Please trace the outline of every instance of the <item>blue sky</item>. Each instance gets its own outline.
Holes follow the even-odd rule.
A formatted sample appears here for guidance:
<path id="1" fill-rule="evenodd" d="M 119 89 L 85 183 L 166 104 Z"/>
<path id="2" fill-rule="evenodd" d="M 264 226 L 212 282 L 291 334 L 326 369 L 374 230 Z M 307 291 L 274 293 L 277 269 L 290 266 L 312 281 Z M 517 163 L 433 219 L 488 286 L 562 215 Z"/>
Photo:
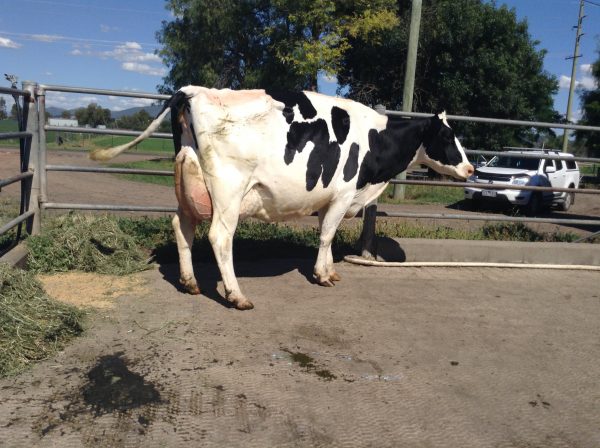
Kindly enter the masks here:
<path id="1" fill-rule="evenodd" d="M 165 2 L 157 0 L 106 0 L 100 1 L 66 0 L 0 0 L 0 74 L 9 73 L 17 75 L 20 80 L 34 80 L 41 83 L 154 92 L 166 70 L 154 52 L 159 48 L 154 35 L 164 21 L 172 18 L 164 8 Z M 579 0 L 497 0 L 497 4 L 515 8 L 519 19 L 527 19 L 531 36 L 540 42 L 538 47 L 548 51 L 545 61 L 545 69 L 561 80 L 561 88 L 555 99 L 555 108 L 565 114 L 572 61 L 564 59 L 573 53 L 575 30 L 571 27 L 577 23 Z M 600 7 L 587 3 L 585 7 L 584 33 L 576 78 L 581 86 L 593 87 L 589 66 L 598 56 L 597 50 L 600 43 Z M 146 104 L 146 100 L 113 98 L 96 95 L 81 96 L 69 94 L 48 93 L 47 104 L 71 109 L 94 101 L 115 110 Z M 322 90 L 331 93 L 335 86 L 322 83 Z M 578 116 L 579 102 L 577 96 L 573 113 Z"/>

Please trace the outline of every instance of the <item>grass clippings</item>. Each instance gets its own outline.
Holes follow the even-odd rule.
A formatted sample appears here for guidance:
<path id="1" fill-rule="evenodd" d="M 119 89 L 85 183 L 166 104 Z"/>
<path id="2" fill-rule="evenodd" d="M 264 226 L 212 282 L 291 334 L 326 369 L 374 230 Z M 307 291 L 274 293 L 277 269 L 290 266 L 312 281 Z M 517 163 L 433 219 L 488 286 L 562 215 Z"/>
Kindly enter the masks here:
<path id="1" fill-rule="evenodd" d="M 95 216 L 71 213 L 45 221 L 42 233 L 28 238 L 27 243 L 30 253 L 28 259 L 28 269 L 37 273 L 45 273 L 64 272 L 74 270 L 104 274 L 119 275 L 125 275 L 144 270 L 149 268 L 147 253 L 140 246 L 133 237 L 124 232 L 120 227 L 116 219 L 106 216 Z"/>
<path id="2" fill-rule="evenodd" d="M 11 267 L 5 263 L 0 263 L 0 377 L 15 374 L 25 369 L 33 362 L 48 358 L 59 350 L 72 338 L 82 333 L 83 329 L 82 324 L 84 313 L 72 306 L 55 301 L 46 294 L 40 283 L 32 273 Z"/>

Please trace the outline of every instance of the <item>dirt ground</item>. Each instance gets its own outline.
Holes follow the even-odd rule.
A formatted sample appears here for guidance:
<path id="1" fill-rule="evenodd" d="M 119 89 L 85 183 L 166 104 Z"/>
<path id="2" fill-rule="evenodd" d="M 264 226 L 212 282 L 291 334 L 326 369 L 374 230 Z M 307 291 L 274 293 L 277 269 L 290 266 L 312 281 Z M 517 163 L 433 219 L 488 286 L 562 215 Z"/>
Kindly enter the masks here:
<path id="1" fill-rule="evenodd" d="M 48 201 L 54 202 L 161 206 L 174 207 L 177 202 L 172 188 L 153 184 L 132 182 L 118 178 L 113 175 L 69 172 L 48 172 Z M 468 214 L 481 215 L 482 213 L 471 210 L 461 202 L 448 206 L 432 204 L 428 205 L 405 204 L 399 205 L 380 204 L 377 209 L 383 212 L 398 211 L 412 213 L 421 213 Z M 574 205 L 568 213 L 553 211 L 544 216 L 550 217 L 577 219 L 595 219 L 600 217 L 600 196 L 594 195 L 578 194 Z M 49 151 L 47 156 L 49 164 L 80 165 L 97 165 L 97 163 L 88 159 L 86 153 L 77 151 Z M 12 176 L 18 172 L 18 151 L 14 149 L 0 149 L 0 178 Z M 528 224 L 531 228 L 545 232 L 559 231 L 570 232 L 584 236 L 600 229 L 596 227 L 559 226 L 552 224 Z M 427 225 L 475 229 L 484 225 L 485 221 L 467 221 L 422 219 L 417 222 Z M 115 161 L 124 162 L 152 158 L 153 156 L 126 153 L 117 157 Z M 19 197 L 19 189 L 17 184 L 4 188 L 2 194 L 15 199 Z M 316 226 L 318 221 L 312 216 L 291 223 L 295 225 Z M 360 217 L 344 221 L 345 226 L 359 224 Z M 492 212 L 502 212 L 501 208 Z M 406 221 L 415 222 L 414 218 Z M 504 210 L 508 215 L 511 211 Z"/>
<path id="2" fill-rule="evenodd" d="M 59 354 L 16 377 L 0 380 L 0 446 L 5 447 L 388 447 L 440 447 L 575 448 L 600 446 L 600 386 L 598 376 L 600 353 L 600 296 L 597 273 L 566 271 L 482 269 L 370 268 L 339 262 L 336 267 L 343 279 L 335 288 L 323 288 L 308 281 L 314 259 L 282 259 L 236 264 L 242 287 L 257 307 L 244 313 L 227 307 L 221 296 L 222 288 L 214 265 L 197 264 L 196 271 L 205 295 L 190 297 L 176 288 L 177 266 L 167 265 L 136 275 L 115 294 L 113 278 L 87 275 L 57 278 L 71 290 L 93 295 L 111 304 L 90 311 L 88 331 Z"/>

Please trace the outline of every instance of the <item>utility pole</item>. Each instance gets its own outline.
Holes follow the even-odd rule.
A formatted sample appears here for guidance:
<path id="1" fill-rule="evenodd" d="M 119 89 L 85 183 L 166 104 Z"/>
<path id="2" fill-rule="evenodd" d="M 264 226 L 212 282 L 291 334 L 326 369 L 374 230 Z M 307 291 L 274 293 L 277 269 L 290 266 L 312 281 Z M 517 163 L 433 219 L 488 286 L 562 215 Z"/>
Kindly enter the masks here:
<path id="1" fill-rule="evenodd" d="M 412 0 L 410 28 L 408 50 L 403 93 L 402 111 L 412 111 L 416 67 L 421 16 L 422 0 Z M 405 189 L 404 185 L 394 185 L 393 194 L 393 198 L 397 200 L 403 200 Z M 396 178 L 400 180 L 406 179 L 406 172 L 402 172 Z"/>
<path id="2" fill-rule="evenodd" d="M 580 0 L 579 13 L 574 51 L 573 56 L 565 59 L 573 59 L 570 84 L 570 88 L 568 98 L 566 117 L 567 122 L 571 123 L 572 115 L 572 100 L 576 84 L 576 75 L 577 61 L 582 55 L 579 54 L 579 48 L 580 40 L 583 34 L 582 32 L 582 24 L 584 17 L 584 4 L 585 0 Z M 568 143 L 570 131 L 571 130 L 565 129 L 563 136 L 562 152 L 566 152 L 568 148 Z"/>

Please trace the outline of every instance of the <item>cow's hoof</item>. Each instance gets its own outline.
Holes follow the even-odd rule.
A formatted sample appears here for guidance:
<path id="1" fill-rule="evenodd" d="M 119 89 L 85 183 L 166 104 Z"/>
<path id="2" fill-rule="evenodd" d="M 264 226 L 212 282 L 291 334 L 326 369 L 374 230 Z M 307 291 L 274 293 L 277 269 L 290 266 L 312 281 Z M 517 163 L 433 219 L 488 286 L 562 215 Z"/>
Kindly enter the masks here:
<path id="1" fill-rule="evenodd" d="M 185 280 L 180 279 L 180 284 L 184 287 L 185 291 L 192 295 L 197 295 L 201 294 L 201 292 L 198 286 L 195 282 L 183 281 Z"/>
<path id="2" fill-rule="evenodd" d="M 331 277 L 329 276 L 323 276 L 316 273 L 315 274 L 314 272 L 313 277 L 316 283 L 322 286 L 329 287 L 335 286 L 334 285 L 334 284 Z"/>
<path id="3" fill-rule="evenodd" d="M 254 309 L 254 304 L 245 297 L 239 293 L 235 294 L 226 290 L 226 298 L 230 303 L 234 305 L 236 309 L 241 310 L 245 310 Z"/>
<path id="4" fill-rule="evenodd" d="M 236 309 L 241 310 L 249 310 L 254 308 L 254 307 L 253 303 L 248 300 L 244 300 L 246 301 L 238 301 L 234 302 Z"/>
<path id="5" fill-rule="evenodd" d="M 333 282 L 336 282 L 341 280 L 341 276 L 335 272 L 333 272 L 330 276 L 329 280 Z"/>

